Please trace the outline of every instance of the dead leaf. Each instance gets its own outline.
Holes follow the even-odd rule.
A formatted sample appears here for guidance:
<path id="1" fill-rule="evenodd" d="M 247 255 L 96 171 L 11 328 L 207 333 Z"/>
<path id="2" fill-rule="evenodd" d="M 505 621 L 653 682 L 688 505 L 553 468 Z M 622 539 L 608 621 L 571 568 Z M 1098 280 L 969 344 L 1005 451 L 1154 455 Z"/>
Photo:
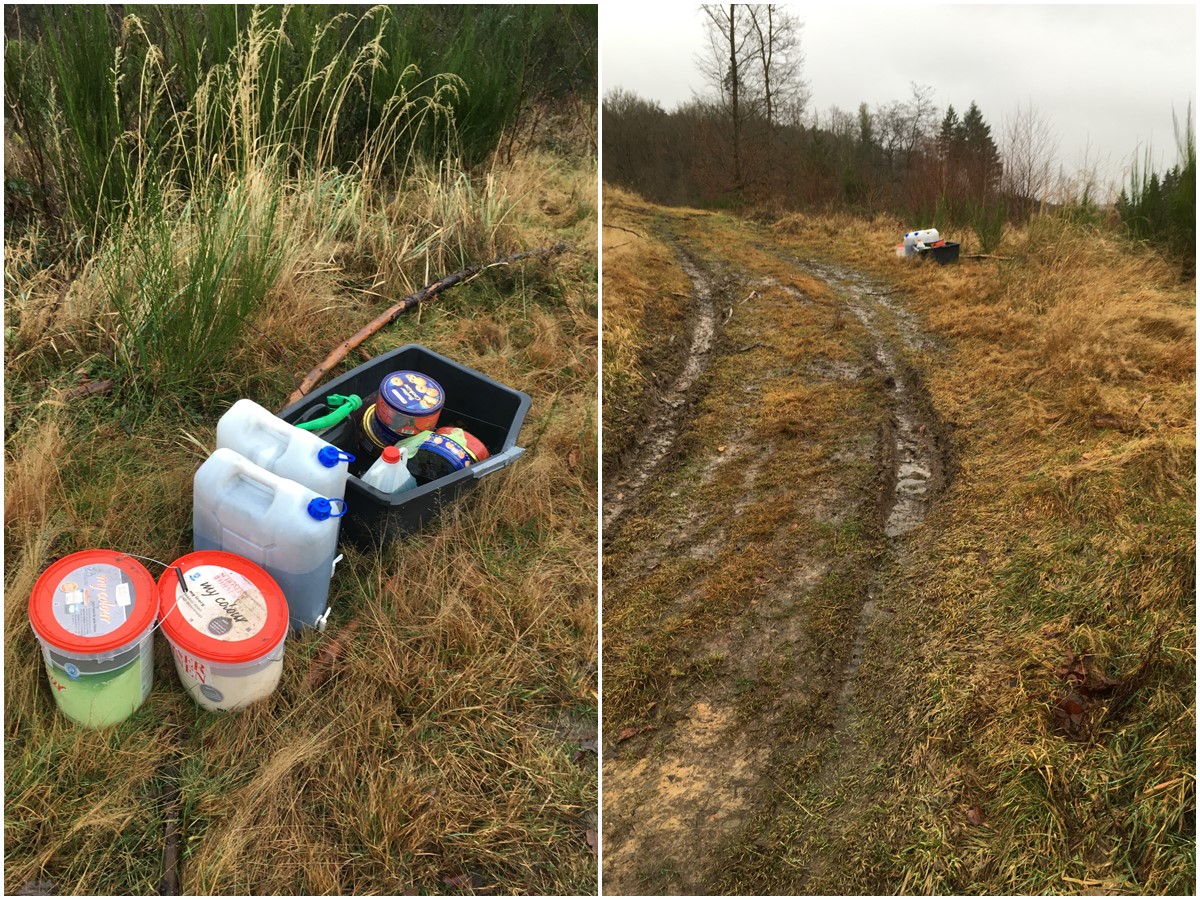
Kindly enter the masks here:
<path id="1" fill-rule="evenodd" d="M 472 885 L 472 876 L 467 873 L 460 873 L 460 874 L 444 878 L 443 882 L 449 887 L 457 889 L 463 889 Z"/>
<path id="2" fill-rule="evenodd" d="M 726 449 L 726 445 L 719 445 L 717 448 L 717 452 L 720 453 L 724 453 Z"/>
<path id="3" fill-rule="evenodd" d="M 967 813 L 967 819 L 970 824 L 976 826 L 982 825 L 984 820 L 983 812 L 979 806 L 973 806 Z"/>
<path id="4" fill-rule="evenodd" d="M 580 455 L 578 448 L 574 448 L 567 453 L 567 464 L 568 470 L 572 472 L 576 471 L 579 465 Z"/>
<path id="5" fill-rule="evenodd" d="M 597 855 L 597 851 L 598 833 L 594 830 L 588 829 L 586 832 L 586 838 L 589 849 L 594 857 Z"/>
<path id="6" fill-rule="evenodd" d="M 628 726 L 620 732 L 616 738 L 616 742 L 619 743 L 623 742 L 635 736 L 639 733 L 639 729 L 635 726 Z"/>
<path id="7" fill-rule="evenodd" d="M 1059 726 L 1071 736 L 1077 735 L 1083 727 L 1086 717 L 1086 710 L 1083 696 L 1073 691 L 1071 693 L 1057 701 L 1053 709 L 1054 715 Z"/>

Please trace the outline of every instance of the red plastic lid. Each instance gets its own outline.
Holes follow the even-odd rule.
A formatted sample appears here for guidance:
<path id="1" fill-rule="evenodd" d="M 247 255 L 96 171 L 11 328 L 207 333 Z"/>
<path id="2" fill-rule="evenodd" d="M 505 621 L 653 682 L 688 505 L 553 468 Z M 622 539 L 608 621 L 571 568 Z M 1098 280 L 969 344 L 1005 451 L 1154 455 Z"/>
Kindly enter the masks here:
<path id="1" fill-rule="evenodd" d="M 83 655 L 109 652 L 133 643 L 152 625 L 158 610 L 158 596 L 151 573 L 133 557 L 112 550 L 94 549 L 70 554 L 48 567 L 38 579 L 30 596 L 29 611 L 31 625 L 40 639 L 64 652 Z"/>
<path id="2" fill-rule="evenodd" d="M 275 580 L 261 567 L 238 555 L 222 551 L 197 551 L 179 558 L 160 577 L 158 585 L 162 610 L 162 629 L 172 643 L 191 655 L 217 663 L 247 663 L 259 659 L 277 647 L 286 634 L 289 614 L 285 597 Z M 182 570 L 187 588 L 181 591 L 176 567 Z"/>
<path id="3" fill-rule="evenodd" d="M 394 464 L 400 462 L 400 452 L 398 448 L 394 446 L 388 446 L 383 450 L 382 455 L 383 460 L 390 464 Z"/>

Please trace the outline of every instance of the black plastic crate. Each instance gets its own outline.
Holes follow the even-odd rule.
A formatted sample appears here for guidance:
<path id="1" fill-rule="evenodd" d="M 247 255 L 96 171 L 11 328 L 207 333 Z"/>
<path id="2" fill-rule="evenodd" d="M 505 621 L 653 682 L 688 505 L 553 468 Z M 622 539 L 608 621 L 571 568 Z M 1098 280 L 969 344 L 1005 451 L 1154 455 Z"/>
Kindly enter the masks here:
<path id="1" fill-rule="evenodd" d="M 959 258 L 960 245 L 959 242 L 947 241 L 941 246 L 933 246 L 919 251 L 924 257 L 934 259 L 938 264 L 943 265 L 957 262 Z"/>
<path id="2" fill-rule="evenodd" d="M 531 402 L 529 396 L 419 345 L 410 344 L 381 355 L 314 390 L 309 395 L 278 413 L 279 418 L 294 424 L 318 418 L 330 411 L 325 399 L 329 394 L 357 394 L 365 398 L 377 389 L 388 372 L 410 370 L 431 376 L 444 388 L 445 402 L 437 426 L 461 427 L 482 440 L 491 456 L 459 471 L 393 497 L 363 482 L 360 477 L 375 459 L 366 457 L 360 449 L 358 428 L 352 416 L 320 437 L 357 458 L 351 465 L 346 491 L 347 512 L 341 527 L 342 539 L 366 550 L 420 529 L 477 484 L 480 479 L 510 464 L 525 451 L 515 444 Z"/>

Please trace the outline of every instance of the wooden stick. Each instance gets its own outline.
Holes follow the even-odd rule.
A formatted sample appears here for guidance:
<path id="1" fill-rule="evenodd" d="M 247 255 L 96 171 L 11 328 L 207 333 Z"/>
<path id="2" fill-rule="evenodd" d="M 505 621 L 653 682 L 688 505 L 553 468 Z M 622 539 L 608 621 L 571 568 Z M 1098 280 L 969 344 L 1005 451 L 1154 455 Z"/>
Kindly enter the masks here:
<path id="1" fill-rule="evenodd" d="M 473 265 L 429 284 L 405 298 L 382 313 L 329 353 L 321 363 L 309 371 L 299 386 L 288 398 L 288 405 L 296 402 L 309 393 L 318 382 L 353 350 L 374 334 L 397 319 L 400 315 L 442 292 L 477 275 L 490 268 L 507 265 L 528 258 L 547 258 L 570 249 L 566 243 L 559 243 L 550 247 L 517 253 L 498 259 L 491 263 Z"/>
<path id="2" fill-rule="evenodd" d="M 163 790 L 162 801 L 164 828 L 164 844 L 162 876 L 158 886 L 158 894 L 164 896 L 179 896 L 181 892 L 181 881 L 180 868 L 182 848 L 182 805 L 180 801 L 178 780 L 179 774 L 177 765 L 173 762 L 166 767 L 164 774 L 165 786 Z"/>
<path id="3" fill-rule="evenodd" d="M 605 223 L 602 227 L 623 231 L 641 238 L 645 239 L 644 235 L 634 230 L 621 226 Z"/>

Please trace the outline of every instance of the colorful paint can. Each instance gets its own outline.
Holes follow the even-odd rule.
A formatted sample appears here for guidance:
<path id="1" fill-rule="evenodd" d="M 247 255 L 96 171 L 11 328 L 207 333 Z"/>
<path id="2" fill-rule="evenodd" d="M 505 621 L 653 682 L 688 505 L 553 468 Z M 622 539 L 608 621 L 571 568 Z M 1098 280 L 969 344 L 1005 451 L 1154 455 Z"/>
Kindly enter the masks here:
<path id="1" fill-rule="evenodd" d="M 460 470 L 471 464 L 471 459 L 465 447 L 446 435 L 435 433 L 420 445 L 415 455 L 409 464 L 409 468 L 420 484 L 425 484 Z"/>
<path id="2" fill-rule="evenodd" d="M 177 673 L 186 690 L 199 705 L 208 710 L 228 710 L 240 708 L 269 696 L 280 682 L 289 617 L 288 605 L 280 586 L 262 567 L 240 556 L 224 551 L 200 550 L 181 557 L 163 573 L 158 583 L 162 612 L 162 628 L 172 648 Z"/>
<path id="3" fill-rule="evenodd" d="M 380 383 L 375 413 L 375 417 L 379 424 L 394 433 L 403 436 L 416 434 L 421 431 L 435 429 L 445 401 L 444 391 L 438 382 L 426 375 L 407 370 L 388 373 Z"/>
<path id="4" fill-rule="evenodd" d="M 369 456 L 375 456 L 387 446 L 391 446 L 401 439 L 399 435 L 395 435 L 379 423 L 376 417 L 376 404 L 371 404 L 364 408 L 360 424 L 360 444 Z"/>
<path id="5" fill-rule="evenodd" d="M 29 603 L 30 623 L 41 645 L 52 695 L 63 714 L 76 723 L 95 729 L 120 723 L 141 706 L 151 690 L 153 678 L 153 632 L 158 609 L 158 595 L 152 575 L 133 557 L 110 550 L 94 549 L 72 554 L 47 567 L 35 584 Z"/>
<path id="6" fill-rule="evenodd" d="M 473 462 L 479 462 L 488 458 L 490 453 L 484 443 L 470 433 L 461 428 L 447 426 L 437 429 L 437 433 L 448 437 L 466 449 Z"/>

